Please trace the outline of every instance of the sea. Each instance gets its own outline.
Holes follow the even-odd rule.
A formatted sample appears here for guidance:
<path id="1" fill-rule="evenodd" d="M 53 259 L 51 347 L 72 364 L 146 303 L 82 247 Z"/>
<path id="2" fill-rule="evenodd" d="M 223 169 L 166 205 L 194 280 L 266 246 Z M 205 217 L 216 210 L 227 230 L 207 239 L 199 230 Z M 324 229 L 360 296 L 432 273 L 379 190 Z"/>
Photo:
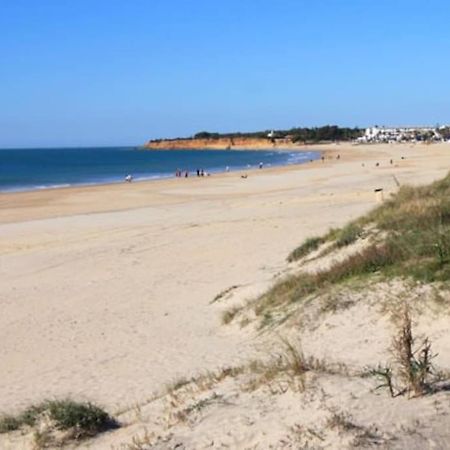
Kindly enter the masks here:
<path id="1" fill-rule="evenodd" d="M 131 175 L 134 181 L 153 180 L 174 177 L 177 170 L 188 171 L 190 176 L 195 176 L 198 169 L 210 174 L 247 169 L 288 165 L 305 163 L 320 157 L 319 152 L 314 151 L 298 152 L 263 150 L 244 150 L 240 151 L 220 150 L 147 150 L 137 147 L 84 147 L 77 148 L 0 149 L 0 192 L 26 191 L 76 186 L 115 183 L 123 182 L 127 175 Z"/>

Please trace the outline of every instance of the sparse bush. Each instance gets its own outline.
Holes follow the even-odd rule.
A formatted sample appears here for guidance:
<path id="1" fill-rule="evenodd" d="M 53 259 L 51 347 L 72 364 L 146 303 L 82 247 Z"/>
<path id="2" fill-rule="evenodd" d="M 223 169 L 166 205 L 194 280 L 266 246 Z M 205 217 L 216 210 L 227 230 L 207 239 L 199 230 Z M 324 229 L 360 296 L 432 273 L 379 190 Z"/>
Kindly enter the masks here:
<path id="1" fill-rule="evenodd" d="M 58 401 L 48 401 L 47 408 L 50 418 L 55 421 L 57 427 L 62 430 L 75 429 L 77 433 L 77 437 L 94 435 L 104 430 L 117 427 L 117 422 L 109 416 L 110 415 L 97 406 L 90 403 L 81 403 L 70 400 L 62 400 Z"/>

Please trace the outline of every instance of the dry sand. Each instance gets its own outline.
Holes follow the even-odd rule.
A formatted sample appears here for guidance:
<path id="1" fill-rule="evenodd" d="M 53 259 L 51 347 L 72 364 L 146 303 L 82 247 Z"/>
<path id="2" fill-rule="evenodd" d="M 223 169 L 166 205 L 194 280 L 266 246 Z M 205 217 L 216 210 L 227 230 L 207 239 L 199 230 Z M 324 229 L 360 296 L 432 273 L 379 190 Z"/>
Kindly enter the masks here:
<path id="1" fill-rule="evenodd" d="M 255 334 L 219 323 L 222 305 L 211 302 L 218 293 L 234 285 L 240 286 L 242 298 L 250 298 L 270 285 L 276 275 L 285 270 L 287 254 L 305 238 L 341 225 L 375 206 L 374 188 L 383 188 L 386 196 L 397 189 L 397 183 L 426 183 L 444 176 L 450 166 L 450 144 L 412 145 L 341 146 L 325 147 L 327 158 L 300 166 L 252 171 L 245 180 L 237 172 L 210 177 L 0 195 L 0 411 L 12 412 L 42 399 L 67 396 L 95 401 L 113 412 L 144 401 L 176 378 L 241 362 L 261 352 Z"/>

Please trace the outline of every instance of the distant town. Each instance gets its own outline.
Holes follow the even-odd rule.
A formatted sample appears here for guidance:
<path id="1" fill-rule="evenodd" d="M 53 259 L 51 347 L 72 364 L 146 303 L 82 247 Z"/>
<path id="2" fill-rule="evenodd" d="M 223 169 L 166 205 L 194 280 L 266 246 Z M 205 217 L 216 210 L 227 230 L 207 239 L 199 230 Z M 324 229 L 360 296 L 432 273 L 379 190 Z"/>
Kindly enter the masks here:
<path id="1" fill-rule="evenodd" d="M 252 132 L 240 132 L 222 133 L 202 131 L 195 134 L 193 136 L 167 139 L 152 139 L 145 146 L 151 148 L 187 148 L 198 145 L 202 148 L 209 146 L 222 146 L 226 148 L 248 145 L 250 140 L 263 144 L 269 140 L 273 145 L 308 144 L 346 141 L 363 144 L 368 143 L 379 143 L 424 142 L 428 143 L 439 142 L 450 142 L 450 125 L 422 126 L 374 126 L 366 128 L 358 128 L 340 127 L 336 125 L 327 125 L 320 127 L 298 127 L 282 130 L 268 130 Z"/>
<path id="2" fill-rule="evenodd" d="M 384 143 L 407 142 L 439 142 L 450 141 L 450 126 L 422 127 L 384 127 L 374 126 L 366 129 L 363 136 L 356 138 L 356 141 L 360 143 Z"/>

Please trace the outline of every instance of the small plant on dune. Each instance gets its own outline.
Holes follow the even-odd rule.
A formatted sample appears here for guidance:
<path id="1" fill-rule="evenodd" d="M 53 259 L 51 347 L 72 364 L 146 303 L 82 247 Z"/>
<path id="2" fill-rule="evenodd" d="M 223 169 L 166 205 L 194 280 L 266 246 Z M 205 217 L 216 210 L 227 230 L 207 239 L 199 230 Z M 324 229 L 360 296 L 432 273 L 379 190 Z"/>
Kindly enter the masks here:
<path id="1" fill-rule="evenodd" d="M 402 314 L 400 327 L 398 335 L 393 339 L 391 351 L 399 368 L 399 376 L 404 385 L 406 390 L 416 396 L 422 395 L 428 391 L 430 385 L 428 381 L 429 377 L 432 372 L 432 365 L 431 361 L 436 355 L 432 354 L 431 349 L 431 344 L 428 338 L 425 338 L 420 345 L 415 348 L 415 339 L 412 333 L 412 323 L 409 311 L 406 307 Z"/>
<path id="2" fill-rule="evenodd" d="M 299 345 L 295 346 L 288 339 L 282 338 L 280 339 L 284 345 L 284 353 L 281 355 L 285 362 L 286 368 L 292 371 L 293 375 L 299 376 L 303 376 L 306 372 L 310 370 L 308 363 Z"/>
<path id="3" fill-rule="evenodd" d="M 399 394 L 397 394 L 394 389 L 393 382 L 393 375 L 391 367 L 382 367 L 380 364 L 377 368 L 369 370 L 369 375 L 373 376 L 377 378 L 381 381 L 381 384 L 376 387 L 377 390 L 383 388 L 388 388 L 389 391 L 392 398 Z"/>
<path id="4" fill-rule="evenodd" d="M 257 389 L 261 386 L 268 386 L 272 393 L 279 390 L 280 386 L 274 391 L 271 387 L 272 383 L 276 381 L 281 381 L 286 385 L 286 389 L 281 389 L 281 392 L 285 392 L 288 387 L 301 392 L 305 389 L 305 374 L 314 369 L 310 364 L 310 360 L 306 359 L 299 345 L 295 345 L 285 338 L 280 338 L 282 345 L 280 353 L 276 356 L 267 361 L 254 360 L 248 366 L 249 372 L 257 375 L 243 385 L 243 391 L 253 391 Z"/>
<path id="5" fill-rule="evenodd" d="M 91 403 L 82 403 L 69 400 L 63 400 L 51 401 L 47 403 L 47 408 L 50 418 L 55 421 L 57 427 L 62 430 L 73 429 L 76 438 L 87 436 L 92 436 L 107 429 L 116 428 L 119 424 L 109 414 L 97 406 Z"/>
<path id="6" fill-rule="evenodd" d="M 395 364 L 395 371 L 390 367 L 385 367 L 379 366 L 375 369 L 370 369 L 369 374 L 381 380 L 383 382 L 375 389 L 388 388 L 392 398 L 407 392 L 415 396 L 421 396 L 430 391 L 431 382 L 430 378 L 433 371 L 432 360 L 436 355 L 432 353 L 430 340 L 426 337 L 419 345 L 415 345 L 416 341 L 412 332 L 412 322 L 408 308 L 405 307 L 401 315 L 399 329 L 397 335 L 393 338 L 390 350 Z M 396 377 L 398 381 L 398 387 L 394 389 L 394 383 Z"/>

